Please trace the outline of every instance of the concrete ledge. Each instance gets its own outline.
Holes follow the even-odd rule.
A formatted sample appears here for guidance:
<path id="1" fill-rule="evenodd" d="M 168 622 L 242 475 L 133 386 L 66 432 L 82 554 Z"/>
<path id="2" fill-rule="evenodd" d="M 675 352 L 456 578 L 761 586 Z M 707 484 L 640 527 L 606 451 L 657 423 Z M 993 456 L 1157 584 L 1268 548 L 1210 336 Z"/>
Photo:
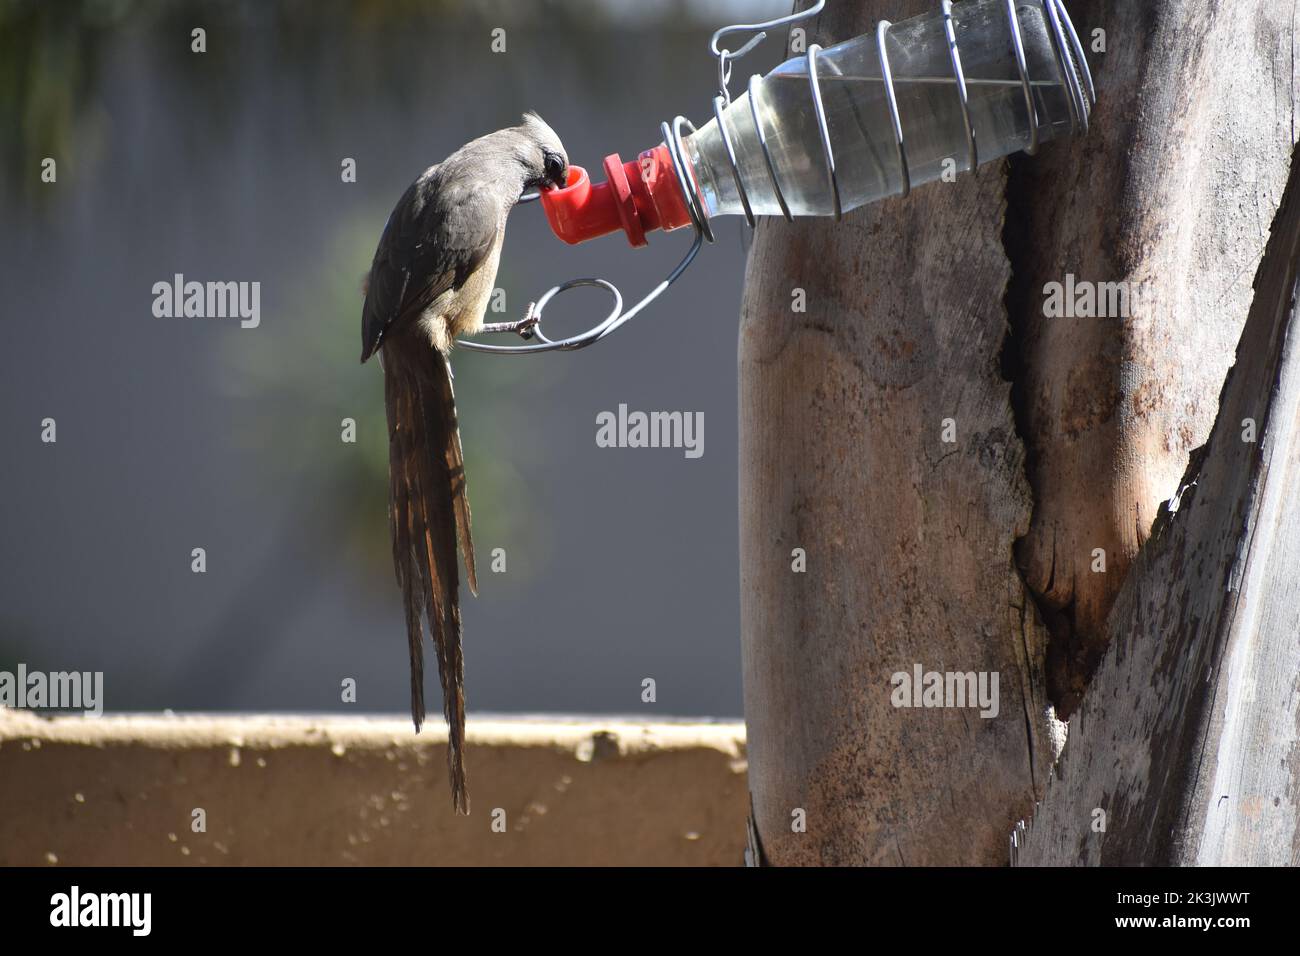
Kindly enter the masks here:
<path id="1" fill-rule="evenodd" d="M 284 716 L 136 716 L 46 719 L 0 708 L 0 865 L 738 865 L 742 861 L 747 803 L 743 724 L 587 718 L 471 718 L 468 727 L 471 816 L 452 813 L 445 772 L 445 736 L 432 718 L 418 738 L 407 721 L 397 719 Z M 206 814 L 206 833 L 191 829 L 196 808 Z M 493 832 L 494 809 L 504 810 L 504 832 Z"/>

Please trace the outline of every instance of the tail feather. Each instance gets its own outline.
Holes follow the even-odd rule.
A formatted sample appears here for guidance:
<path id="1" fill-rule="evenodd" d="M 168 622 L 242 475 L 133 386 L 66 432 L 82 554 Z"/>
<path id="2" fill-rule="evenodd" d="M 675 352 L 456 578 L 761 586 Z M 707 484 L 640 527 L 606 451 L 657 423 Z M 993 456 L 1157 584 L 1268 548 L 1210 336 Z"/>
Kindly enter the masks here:
<path id="1" fill-rule="evenodd" d="M 471 518 L 467 490 L 465 468 L 458 425 L 453 416 L 449 437 L 445 446 L 445 462 L 452 484 L 453 503 L 458 539 L 467 574 L 467 582 L 472 593 L 477 595 L 477 586 L 474 550 L 471 535 Z M 452 379 L 449 374 L 439 380 L 444 406 L 452 410 L 454 417 L 455 403 Z"/>
<path id="2" fill-rule="evenodd" d="M 409 505 L 411 495 L 402 461 L 400 432 L 398 422 L 402 406 L 401 393 L 396 376 L 385 373 L 386 406 L 390 436 L 390 527 L 395 571 L 403 597 L 411 670 L 411 715 L 418 734 L 426 715 L 423 694 L 423 656 L 421 615 L 423 610 L 423 592 L 417 575 L 412 573 L 413 566 L 411 541 L 417 540 L 412 510 Z"/>
<path id="3" fill-rule="evenodd" d="M 390 434 L 390 520 L 393 533 L 395 571 L 404 599 L 412 675 L 412 716 L 418 732 L 424 716 L 423 683 L 422 618 L 426 619 L 436 652 L 448 729 L 448 768 L 454 803 L 459 812 L 468 813 L 464 755 L 464 708 L 462 631 L 458 597 L 459 569 L 456 552 L 458 537 L 473 581 L 468 502 L 449 369 L 446 358 L 423 342 L 401 337 L 384 342 L 385 394 Z"/>

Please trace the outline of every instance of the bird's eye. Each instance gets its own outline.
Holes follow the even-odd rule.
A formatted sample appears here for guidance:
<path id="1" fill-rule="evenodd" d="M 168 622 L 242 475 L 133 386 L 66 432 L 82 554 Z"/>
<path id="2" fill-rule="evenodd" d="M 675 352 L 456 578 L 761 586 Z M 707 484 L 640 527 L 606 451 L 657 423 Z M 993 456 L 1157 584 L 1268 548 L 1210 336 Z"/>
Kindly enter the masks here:
<path id="1" fill-rule="evenodd" d="M 545 157 L 545 170 L 546 178 L 551 182 L 557 185 L 562 185 L 565 179 L 566 169 L 563 159 L 558 155 L 554 153 L 547 153 Z"/>

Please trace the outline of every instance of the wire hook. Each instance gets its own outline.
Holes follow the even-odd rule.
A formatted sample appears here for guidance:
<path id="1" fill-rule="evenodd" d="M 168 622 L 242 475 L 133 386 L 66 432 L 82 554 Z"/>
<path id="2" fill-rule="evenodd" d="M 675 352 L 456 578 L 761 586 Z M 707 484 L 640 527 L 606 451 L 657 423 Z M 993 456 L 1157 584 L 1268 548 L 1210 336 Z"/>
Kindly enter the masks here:
<path id="1" fill-rule="evenodd" d="M 712 35 L 709 46 L 712 54 L 719 62 L 719 93 L 723 98 L 725 104 L 730 106 L 731 98 L 728 87 L 731 76 L 731 61 L 739 59 L 751 51 L 766 38 L 768 30 L 814 17 L 820 13 L 825 5 L 826 0 L 818 0 L 812 7 L 778 18 L 753 24 L 737 24 L 721 28 Z M 720 40 L 725 36 L 732 33 L 755 32 L 756 33 L 734 53 L 727 49 L 718 47 Z"/>

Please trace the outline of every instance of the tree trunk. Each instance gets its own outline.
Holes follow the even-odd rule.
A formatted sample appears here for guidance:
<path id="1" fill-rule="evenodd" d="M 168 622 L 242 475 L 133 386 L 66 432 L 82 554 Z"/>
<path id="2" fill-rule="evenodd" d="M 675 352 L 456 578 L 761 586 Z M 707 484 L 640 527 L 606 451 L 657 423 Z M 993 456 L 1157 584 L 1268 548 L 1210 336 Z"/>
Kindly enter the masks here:
<path id="1" fill-rule="evenodd" d="M 1006 163 L 830 220 L 762 221 L 749 257 L 740 338 L 742 640 L 754 843 L 771 864 L 1004 864 L 1010 830 L 1039 800 L 1064 731 L 1051 706 L 1074 707 L 1105 645 L 1105 615 L 1162 500 L 1174 494 L 1189 450 L 1206 439 L 1231 351 L 1249 308 L 1249 282 L 1281 191 L 1294 138 L 1293 3 L 1074 2 L 1068 5 L 1086 43 L 1101 26 L 1108 52 L 1090 54 L 1101 97 L 1088 139 L 1046 145 L 1036 158 Z M 891 677 L 924 670 L 997 675 L 998 715 L 984 719 L 975 708 L 895 708 Z M 1143 291 L 1128 319 L 1043 319 L 1043 286 L 1071 273 L 1081 280 L 1141 282 Z M 832 3 L 807 32 L 823 46 L 866 32 L 883 16 L 895 20 L 937 7 L 931 1 Z M 1106 572 L 1093 574 L 1095 547 L 1105 550 Z"/>
<path id="2" fill-rule="evenodd" d="M 1013 210 L 1008 246 L 1017 276 L 1008 299 L 1015 340 L 1016 405 L 1036 504 L 1029 534 L 1018 546 L 1019 562 L 1053 632 L 1049 661 L 1050 689 L 1063 717 L 1074 709 L 1106 645 L 1105 619 L 1161 503 L 1173 494 L 1191 451 L 1207 440 L 1220 390 L 1251 303 L 1250 284 L 1281 196 L 1295 135 L 1294 0 L 1143 0 L 1074 0 L 1069 7 L 1079 23 L 1104 29 L 1108 53 L 1093 57 L 1102 91 L 1092 130 L 1076 149 L 1059 148 L 1015 162 L 1010 193 Z M 1044 319 L 1042 290 L 1048 282 L 1064 283 L 1068 274 L 1081 281 L 1122 282 L 1130 292 L 1130 315 L 1116 318 Z"/>
<path id="3" fill-rule="evenodd" d="M 1293 165 L 1291 184 L 1255 285 L 1256 296 L 1209 444 L 1192 457 L 1174 505 L 1162 512 L 1121 593 L 1110 618 L 1111 647 L 1070 730 L 1070 739 L 1029 834 L 1017 834 L 1017 861 L 1024 864 L 1295 865 L 1300 862 L 1300 697 L 1295 690 L 1300 667 L 1300 474 L 1300 357 L 1295 339 L 1300 273 L 1300 166 Z"/>

